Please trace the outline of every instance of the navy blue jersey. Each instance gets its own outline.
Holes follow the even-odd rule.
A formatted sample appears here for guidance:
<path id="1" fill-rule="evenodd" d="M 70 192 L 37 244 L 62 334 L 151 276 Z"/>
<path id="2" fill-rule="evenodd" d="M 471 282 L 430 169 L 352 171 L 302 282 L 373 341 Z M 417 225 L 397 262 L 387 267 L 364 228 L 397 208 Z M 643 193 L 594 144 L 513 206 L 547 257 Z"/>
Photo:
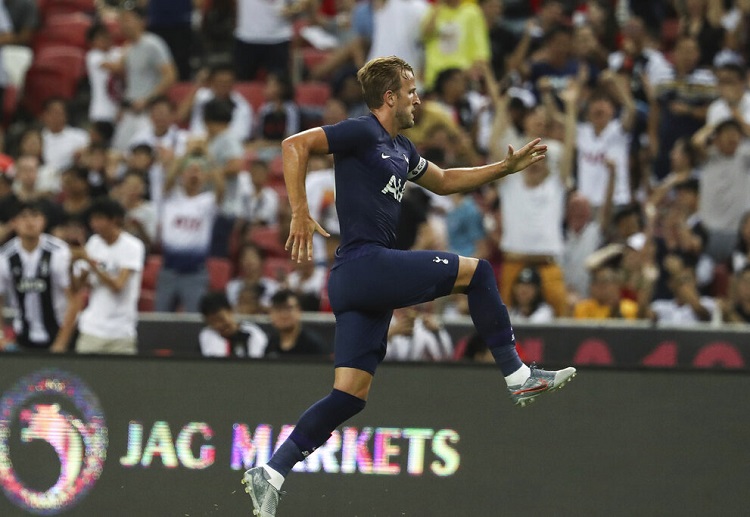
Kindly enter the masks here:
<path id="1" fill-rule="evenodd" d="M 413 143 L 402 135 L 392 138 L 373 114 L 322 127 L 327 137 L 330 152 L 334 154 L 336 195 L 336 206 L 340 222 L 341 242 L 338 254 L 340 258 L 352 250 L 368 244 L 391 248 L 395 245 L 397 224 L 400 216 L 401 202 L 407 180 L 415 180 L 423 175 L 427 168 L 427 161 L 419 155 Z"/>

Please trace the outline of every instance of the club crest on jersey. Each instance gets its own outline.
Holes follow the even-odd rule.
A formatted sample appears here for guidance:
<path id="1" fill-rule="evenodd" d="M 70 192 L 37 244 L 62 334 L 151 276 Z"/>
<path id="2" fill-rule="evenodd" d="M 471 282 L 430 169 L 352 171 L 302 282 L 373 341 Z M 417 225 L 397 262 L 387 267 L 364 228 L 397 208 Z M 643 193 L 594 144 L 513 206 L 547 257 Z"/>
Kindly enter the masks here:
<path id="1" fill-rule="evenodd" d="M 380 191 L 384 194 L 391 194 L 397 202 L 401 202 L 406 186 L 406 184 L 401 179 L 396 177 L 396 175 L 392 175 L 386 186 Z"/>

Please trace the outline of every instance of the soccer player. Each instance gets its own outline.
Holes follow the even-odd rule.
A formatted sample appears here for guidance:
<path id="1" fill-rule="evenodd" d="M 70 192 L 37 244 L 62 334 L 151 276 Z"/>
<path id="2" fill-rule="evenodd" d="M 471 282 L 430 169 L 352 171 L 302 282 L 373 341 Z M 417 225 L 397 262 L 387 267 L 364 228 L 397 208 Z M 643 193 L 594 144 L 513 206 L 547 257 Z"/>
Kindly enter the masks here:
<path id="1" fill-rule="evenodd" d="M 507 308 L 500 298 L 492 267 L 485 261 L 440 251 L 404 251 L 392 249 L 406 180 L 410 180 L 440 195 L 468 191 L 523 169 L 545 158 L 546 147 L 538 138 L 516 151 L 510 145 L 505 160 L 480 167 L 443 169 L 425 160 L 399 131 L 414 125 L 414 110 L 420 102 L 411 66 L 401 59 L 394 56 L 372 59 L 360 69 L 357 76 L 372 114 L 296 134 L 282 141 L 283 167 L 292 214 L 287 245 L 293 261 L 312 260 L 312 236 L 316 232 L 328 237 L 327 233 L 309 214 L 305 188 L 305 174 L 310 154 L 333 153 L 335 158 L 336 204 L 340 222 L 341 241 L 329 279 L 329 298 L 337 321 L 334 348 L 335 374 L 332 392 L 309 408 L 299 419 L 293 432 L 274 454 L 268 464 L 247 470 L 242 478 L 254 506 L 254 514 L 263 517 L 275 516 L 282 483 L 295 464 L 323 445 L 338 426 L 364 409 L 376 368 L 385 355 L 387 333 L 393 309 L 421 303 L 454 293 L 467 293 L 470 313 L 478 334 L 482 336 L 505 377 L 511 399 L 522 407 L 541 394 L 560 388 L 576 374 L 574 367 L 551 372 L 524 365 L 517 354 Z"/>

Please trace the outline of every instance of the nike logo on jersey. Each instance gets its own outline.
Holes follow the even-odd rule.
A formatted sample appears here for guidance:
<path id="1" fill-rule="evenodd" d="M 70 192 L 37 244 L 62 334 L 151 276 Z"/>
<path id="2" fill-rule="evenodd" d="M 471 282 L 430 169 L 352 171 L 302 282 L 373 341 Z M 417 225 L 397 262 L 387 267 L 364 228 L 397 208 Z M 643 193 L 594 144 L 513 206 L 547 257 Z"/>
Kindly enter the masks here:
<path id="1" fill-rule="evenodd" d="M 441 263 L 448 264 L 448 259 L 441 259 L 441 258 L 436 256 L 433 262 L 438 263 L 443 262 Z"/>
<path id="2" fill-rule="evenodd" d="M 390 158 L 390 156 L 385 154 L 386 153 L 381 153 L 381 157 L 382 159 L 386 159 Z"/>

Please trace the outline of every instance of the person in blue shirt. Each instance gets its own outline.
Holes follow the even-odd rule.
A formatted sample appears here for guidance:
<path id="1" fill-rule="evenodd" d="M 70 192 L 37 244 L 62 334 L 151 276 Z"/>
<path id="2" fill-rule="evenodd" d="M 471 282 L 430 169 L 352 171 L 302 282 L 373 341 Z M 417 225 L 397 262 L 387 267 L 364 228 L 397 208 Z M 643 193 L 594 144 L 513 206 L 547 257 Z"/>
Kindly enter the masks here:
<path id="1" fill-rule="evenodd" d="M 282 144 L 284 176 L 292 211 L 289 237 L 286 245 L 294 261 L 312 260 L 313 234 L 329 235 L 310 215 L 305 192 L 305 176 L 310 155 L 333 153 L 335 166 L 336 206 L 340 222 L 340 242 L 329 279 L 328 294 L 337 321 L 334 348 L 335 374 L 332 392 L 309 408 L 299 419 L 293 432 L 265 465 L 249 469 L 242 478 L 258 516 L 275 516 L 282 483 L 295 464 L 324 444 L 338 426 L 364 409 L 376 368 L 385 356 L 387 333 L 393 309 L 418 304 L 453 293 L 466 293 L 472 321 L 504 374 L 512 401 L 522 407 L 541 394 L 560 388 L 576 374 L 574 367 L 552 372 L 524 365 L 518 356 L 507 309 L 500 297 L 492 268 L 487 261 L 440 251 L 407 251 L 394 249 L 401 201 L 407 181 L 412 181 L 440 195 L 473 190 L 484 184 L 519 171 L 545 158 L 546 146 L 536 139 L 516 151 L 510 145 L 505 160 L 480 167 L 443 169 L 421 157 L 412 142 L 398 132 L 414 125 L 414 110 L 420 102 L 412 67 L 398 56 L 375 58 L 359 69 L 358 76 L 370 114 L 328 126 L 311 129 L 285 139 Z"/>

